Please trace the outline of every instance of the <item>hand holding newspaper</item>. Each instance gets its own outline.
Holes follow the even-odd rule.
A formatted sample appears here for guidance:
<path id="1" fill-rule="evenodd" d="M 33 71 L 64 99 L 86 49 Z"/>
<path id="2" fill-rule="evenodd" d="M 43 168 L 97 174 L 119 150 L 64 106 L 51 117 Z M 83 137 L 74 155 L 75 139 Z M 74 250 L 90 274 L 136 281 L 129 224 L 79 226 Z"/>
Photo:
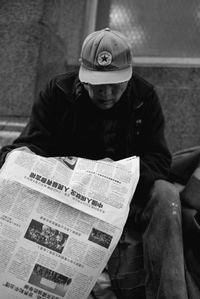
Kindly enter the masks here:
<path id="1" fill-rule="evenodd" d="M 11 152 L 0 172 L 0 236 L 1 240 L 0 253 L 0 298 L 10 299 L 15 298 L 23 299 L 28 297 L 40 299 L 48 298 L 53 299 L 86 299 L 91 291 L 98 277 L 106 265 L 108 260 L 119 240 L 129 213 L 129 206 L 139 179 L 139 157 L 133 157 L 114 162 L 103 160 L 92 160 L 74 157 L 67 157 L 45 158 L 28 151 L 19 149 Z"/>

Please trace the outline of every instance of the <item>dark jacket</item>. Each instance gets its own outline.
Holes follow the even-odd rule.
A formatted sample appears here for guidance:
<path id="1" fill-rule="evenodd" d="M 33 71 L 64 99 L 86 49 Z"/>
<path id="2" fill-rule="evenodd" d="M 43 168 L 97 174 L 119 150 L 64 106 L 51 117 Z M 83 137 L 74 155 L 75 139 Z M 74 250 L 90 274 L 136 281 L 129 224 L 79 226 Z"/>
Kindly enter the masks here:
<path id="1" fill-rule="evenodd" d="M 117 160 L 136 155 L 140 157 L 140 179 L 134 196 L 135 200 L 142 204 L 147 200 L 149 191 L 153 183 L 157 179 L 165 179 L 168 174 L 171 161 L 171 157 L 166 144 L 164 136 L 164 119 L 163 114 L 159 100 L 154 90 L 153 86 L 138 76 L 134 75 L 129 82 L 127 88 L 122 97 L 113 108 L 106 110 L 102 110 L 96 107 L 91 101 L 86 91 L 78 79 L 77 73 L 68 73 L 59 76 L 50 81 L 45 90 L 41 92 L 37 100 L 34 102 L 31 115 L 30 120 L 20 136 L 16 139 L 12 145 L 3 147 L 0 152 L 0 165 L 3 164 L 6 154 L 14 148 L 26 145 L 34 152 L 40 155 L 47 156 L 66 156 L 68 155 L 94 159 L 101 159 L 107 157 Z"/>

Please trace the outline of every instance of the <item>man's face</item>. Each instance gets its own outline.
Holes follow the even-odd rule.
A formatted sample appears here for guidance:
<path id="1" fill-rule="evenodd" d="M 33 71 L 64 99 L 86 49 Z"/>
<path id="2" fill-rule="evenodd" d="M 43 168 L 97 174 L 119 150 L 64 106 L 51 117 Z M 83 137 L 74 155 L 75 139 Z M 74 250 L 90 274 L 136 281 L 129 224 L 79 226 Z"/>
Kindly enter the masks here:
<path id="1" fill-rule="evenodd" d="M 84 82 L 84 86 L 88 93 L 90 98 L 95 105 L 99 108 L 105 110 L 112 108 L 120 99 L 126 88 L 128 83 L 128 81 L 124 82 L 115 84 L 107 84 L 99 85 L 85 84 Z"/>

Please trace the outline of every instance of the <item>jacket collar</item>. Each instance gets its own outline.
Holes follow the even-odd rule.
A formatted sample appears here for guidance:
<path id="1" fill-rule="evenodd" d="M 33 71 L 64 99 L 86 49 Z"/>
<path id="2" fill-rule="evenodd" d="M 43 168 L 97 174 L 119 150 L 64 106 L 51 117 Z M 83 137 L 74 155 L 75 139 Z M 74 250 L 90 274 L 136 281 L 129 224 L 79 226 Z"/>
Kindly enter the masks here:
<path id="1" fill-rule="evenodd" d="M 68 99 L 71 103 L 75 103 L 79 97 L 80 97 L 83 92 L 84 88 L 79 79 L 78 78 L 78 72 L 76 71 L 72 71 L 74 72 L 69 72 L 65 74 L 59 76 L 55 79 L 55 83 L 58 88 L 64 92 Z"/>
<path id="2" fill-rule="evenodd" d="M 142 106 L 144 102 L 143 98 L 140 93 L 139 95 L 139 93 L 135 82 L 135 76 L 133 75 L 129 82 L 129 83 L 127 87 L 127 91 L 126 91 L 129 98 L 133 100 L 133 107 L 136 109 L 140 108 Z"/>

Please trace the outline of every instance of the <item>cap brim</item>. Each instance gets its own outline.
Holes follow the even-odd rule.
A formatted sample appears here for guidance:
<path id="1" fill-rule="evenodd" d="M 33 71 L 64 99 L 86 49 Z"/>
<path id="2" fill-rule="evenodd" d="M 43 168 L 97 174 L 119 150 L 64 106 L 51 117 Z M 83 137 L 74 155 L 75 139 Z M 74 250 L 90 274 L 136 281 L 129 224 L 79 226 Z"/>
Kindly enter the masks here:
<path id="1" fill-rule="evenodd" d="M 112 84 L 121 83 L 127 81 L 131 78 L 132 74 L 132 66 L 129 67 L 121 70 L 113 71 L 92 71 L 87 69 L 81 65 L 80 67 L 79 74 L 79 78 L 81 82 L 85 83 L 89 83 L 94 85 L 103 84 Z"/>

